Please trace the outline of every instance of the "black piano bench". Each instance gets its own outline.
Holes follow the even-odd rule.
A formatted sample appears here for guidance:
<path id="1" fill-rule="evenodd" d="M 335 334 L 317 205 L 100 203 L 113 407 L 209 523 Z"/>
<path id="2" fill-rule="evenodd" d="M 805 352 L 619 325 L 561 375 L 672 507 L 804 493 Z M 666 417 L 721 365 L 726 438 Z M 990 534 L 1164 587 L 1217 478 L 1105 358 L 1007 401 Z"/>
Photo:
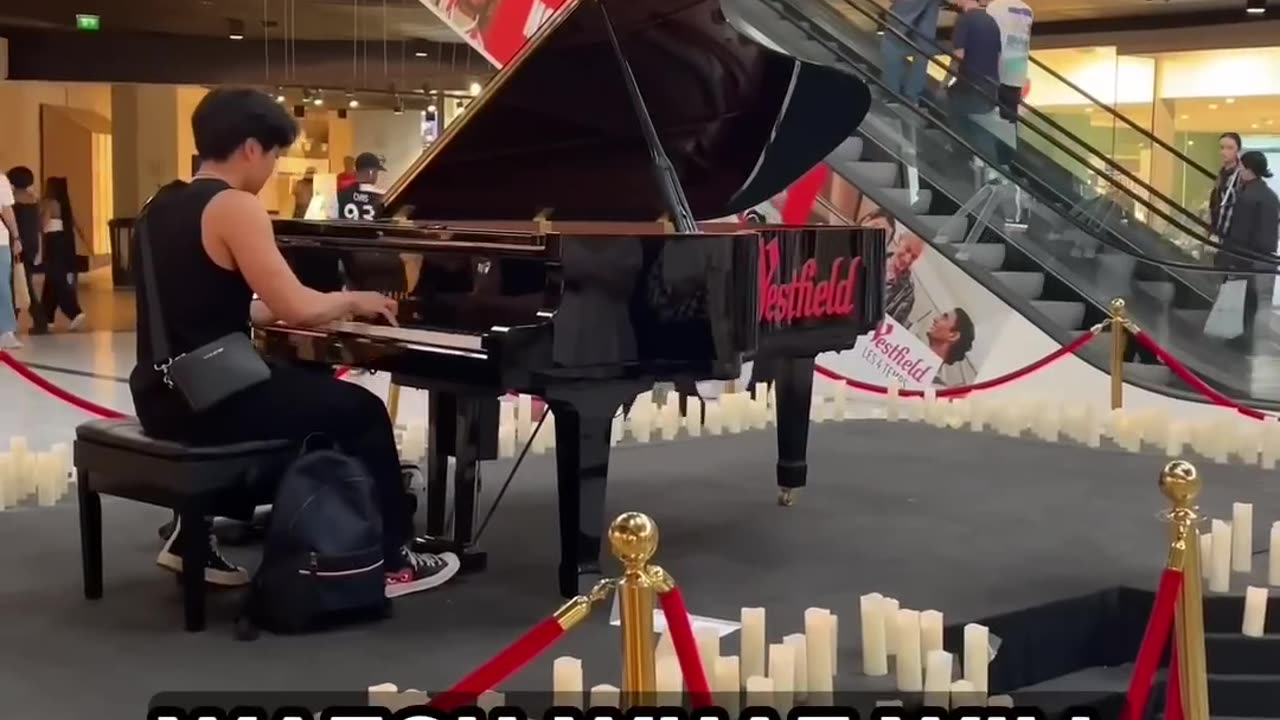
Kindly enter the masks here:
<path id="1" fill-rule="evenodd" d="M 199 632 L 205 628 L 205 591 L 204 571 L 207 559 L 209 519 L 214 516 L 239 517 L 270 495 L 285 466 L 296 456 L 296 450 L 286 440 L 258 442 L 222 446 L 196 447 L 149 438 L 135 419 L 91 421 L 77 426 L 74 447 L 81 536 L 84 594 L 91 601 L 102 598 L 103 588 L 101 494 L 173 509 L 181 519 L 187 541 L 180 550 L 183 558 L 182 587 L 186 631 Z"/>

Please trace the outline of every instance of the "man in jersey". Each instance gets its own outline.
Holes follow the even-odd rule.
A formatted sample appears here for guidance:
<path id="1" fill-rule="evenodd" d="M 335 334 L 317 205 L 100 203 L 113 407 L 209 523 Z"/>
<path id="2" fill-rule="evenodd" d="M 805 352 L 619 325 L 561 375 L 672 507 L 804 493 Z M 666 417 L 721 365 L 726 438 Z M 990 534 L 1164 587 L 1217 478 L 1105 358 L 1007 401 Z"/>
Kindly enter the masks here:
<path id="1" fill-rule="evenodd" d="M 1001 37 L 998 98 L 1001 117 L 1010 122 L 1017 122 L 1019 104 L 1028 79 L 1029 67 L 1029 49 L 1034 13 L 1024 0 L 992 0 L 987 7 L 987 13 L 996 21 Z"/>
<path id="2" fill-rule="evenodd" d="M 382 206 L 383 192 L 377 186 L 380 173 L 386 171 L 382 161 L 376 154 L 365 152 L 355 158 L 355 182 L 337 190 L 337 219 L 352 221 L 372 221 L 378 218 Z"/>

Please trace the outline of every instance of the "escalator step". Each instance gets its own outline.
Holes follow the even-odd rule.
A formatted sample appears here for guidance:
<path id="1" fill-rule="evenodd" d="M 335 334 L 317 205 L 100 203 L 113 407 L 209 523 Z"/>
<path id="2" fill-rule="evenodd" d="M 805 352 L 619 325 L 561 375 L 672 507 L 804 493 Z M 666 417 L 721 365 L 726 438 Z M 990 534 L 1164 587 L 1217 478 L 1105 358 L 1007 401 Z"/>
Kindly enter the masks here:
<path id="1" fill-rule="evenodd" d="M 843 160 L 854 162 L 861 161 L 864 147 L 862 137 L 850 137 L 842 142 L 831 154 Z"/>
<path id="2" fill-rule="evenodd" d="M 997 243 L 966 244 L 956 250 L 956 259 L 962 261 L 968 261 L 984 269 L 991 271 L 999 270 L 1003 266 L 1007 249 L 1004 244 Z"/>
<path id="3" fill-rule="evenodd" d="M 848 164 L 848 169 L 855 174 L 857 179 L 860 183 L 864 182 L 871 187 L 888 189 L 899 187 L 899 168 L 897 163 L 887 162 L 856 161 Z"/>
<path id="4" fill-rule="evenodd" d="M 992 273 L 1001 282 L 1020 296 L 1029 300 L 1036 300 L 1042 295 L 1045 282 L 1045 274 L 1038 272 L 1004 271 Z"/>
<path id="5" fill-rule="evenodd" d="M 1137 258 L 1131 255 L 1116 253 L 1102 253 L 1096 256 L 1103 272 L 1112 277 L 1128 279 L 1132 276 L 1137 264 Z"/>
<path id="6" fill-rule="evenodd" d="M 1084 303 L 1071 301 L 1054 301 L 1036 300 L 1031 303 L 1038 310 L 1044 314 L 1059 327 L 1072 330 L 1080 328 L 1083 322 L 1085 313 Z"/>
<path id="7" fill-rule="evenodd" d="M 921 215 L 917 218 L 920 223 L 922 231 L 926 232 L 934 242 L 945 243 L 954 243 L 963 241 L 968 228 L 968 218 L 948 215 Z M 944 228 L 948 229 L 947 233 L 943 233 Z"/>
<path id="8" fill-rule="evenodd" d="M 1175 294 L 1175 284 L 1169 281 L 1137 281 L 1136 285 L 1138 289 L 1163 302 L 1169 303 L 1173 301 Z"/>
<path id="9" fill-rule="evenodd" d="M 886 189 L 883 196 L 889 201 L 903 207 L 908 207 L 916 213 L 927 213 L 932 204 L 932 191 L 927 189 L 921 189 L 916 192 L 913 200 L 911 190 L 903 188 Z"/>

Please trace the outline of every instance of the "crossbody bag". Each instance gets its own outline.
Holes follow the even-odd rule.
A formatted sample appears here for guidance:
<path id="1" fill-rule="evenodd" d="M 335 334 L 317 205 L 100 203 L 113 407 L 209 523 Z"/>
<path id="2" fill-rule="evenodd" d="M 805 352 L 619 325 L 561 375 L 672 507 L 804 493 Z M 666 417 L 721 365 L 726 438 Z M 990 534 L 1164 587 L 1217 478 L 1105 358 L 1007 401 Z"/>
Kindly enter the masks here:
<path id="1" fill-rule="evenodd" d="M 211 408 L 231 396 L 265 381 L 271 377 L 271 370 L 253 345 L 247 333 L 233 332 L 188 352 L 174 356 L 164 322 L 147 225 L 147 213 L 145 207 L 135 226 L 141 261 L 142 279 L 147 300 L 147 319 L 150 329 L 154 368 L 162 374 L 166 385 L 180 394 L 192 411 L 198 413 Z"/>

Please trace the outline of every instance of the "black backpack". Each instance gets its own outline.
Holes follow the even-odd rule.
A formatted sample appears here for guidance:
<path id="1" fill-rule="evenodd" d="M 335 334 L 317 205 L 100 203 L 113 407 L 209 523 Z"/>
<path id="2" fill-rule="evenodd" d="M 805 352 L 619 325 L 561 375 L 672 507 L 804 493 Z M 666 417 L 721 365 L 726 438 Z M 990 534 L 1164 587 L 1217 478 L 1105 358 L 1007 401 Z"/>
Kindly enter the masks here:
<path id="1" fill-rule="evenodd" d="M 387 617 L 391 607 L 385 593 L 382 521 L 374 480 L 361 463 L 333 449 L 305 450 L 285 472 L 278 488 L 264 543 L 262 561 L 252 580 L 238 626 L 240 640 L 255 640 L 258 627 L 278 633 L 298 633 L 339 623 Z"/>

